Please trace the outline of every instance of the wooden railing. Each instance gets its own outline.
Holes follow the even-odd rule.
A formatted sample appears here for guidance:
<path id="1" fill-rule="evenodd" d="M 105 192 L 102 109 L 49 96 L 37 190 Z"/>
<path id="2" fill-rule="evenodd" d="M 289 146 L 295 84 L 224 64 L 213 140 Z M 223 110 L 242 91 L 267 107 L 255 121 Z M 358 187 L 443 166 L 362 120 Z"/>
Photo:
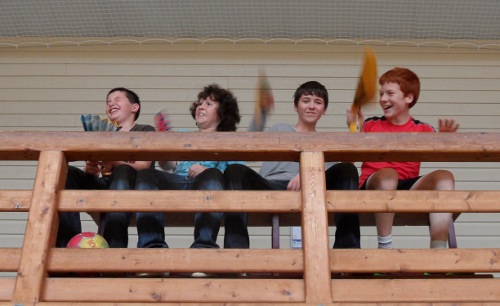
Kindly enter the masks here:
<path id="1" fill-rule="evenodd" d="M 413 134 L 287 133 L 159 133 L 137 132 L 122 133 L 98 132 L 0 132 L 0 160 L 39 160 L 33 190 L 0 190 L 0 211 L 29 211 L 23 248 L 0 248 L 0 272 L 17 272 L 16 277 L 0 278 L 0 305 L 86 305 L 93 303 L 100 305 L 140 305 L 148 302 L 165 303 L 257 303 L 272 304 L 283 303 L 316 304 L 357 303 L 449 302 L 490 303 L 500 302 L 500 280 L 476 274 L 500 272 L 500 249 L 399 249 L 389 250 L 367 249 L 348 250 L 332 249 L 328 239 L 328 215 L 337 212 L 359 212 L 367 225 L 373 212 L 424 213 L 434 211 L 459 213 L 476 212 L 500 212 L 500 191 L 325 191 L 324 160 L 358 161 L 362 160 L 500 162 L 500 133 Z M 58 220 L 57 211 L 107 212 L 112 211 L 163 211 L 174 217 L 191 214 L 196 211 L 246 211 L 251 213 L 250 225 L 271 225 L 271 215 L 278 214 L 284 216 L 282 225 L 302 225 L 303 248 L 299 250 L 284 249 L 214 250 L 176 249 L 54 249 Z M 302 192 L 270 191 L 83 191 L 63 190 L 68 161 L 89 160 L 287 160 L 300 162 Z M 171 277 L 147 279 L 125 276 L 137 272 L 161 272 L 170 271 Z M 189 273 L 196 271 L 217 272 L 221 277 L 202 279 L 189 278 Z M 101 277 L 60 277 L 60 273 L 75 272 L 99 272 Z M 422 217 L 410 218 L 401 213 L 400 224 L 423 224 Z M 183 218 L 177 225 L 191 226 L 192 218 Z M 247 277 L 234 278 L 226 275 L 247 272 Z M 373 278 L 374 272 L 399 274 Z M 424 272 L 438 274 L 424 277 Z"/>

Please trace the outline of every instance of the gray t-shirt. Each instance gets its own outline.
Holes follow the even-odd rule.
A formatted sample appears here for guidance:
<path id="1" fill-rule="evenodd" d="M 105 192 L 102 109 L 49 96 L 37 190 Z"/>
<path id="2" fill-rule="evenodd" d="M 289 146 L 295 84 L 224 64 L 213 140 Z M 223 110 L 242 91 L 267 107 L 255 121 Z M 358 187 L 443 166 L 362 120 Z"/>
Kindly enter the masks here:
<path id="1" fill-rule="evenodd" d="M 287 161 L 288 162 L 271 162 L 267 161 L 262 163 L 259 173 L 264 178 L 272 180 L 289 181 L 299 173 L 299 163 Z M 271 132 L 297 132 L 294 126 L 288 124 L 278 123 L 270 128 L 268 131 Z M 335 164 L 335 162 L 329 162 L 325 164 L 325 169 L 327 169 Z"/>

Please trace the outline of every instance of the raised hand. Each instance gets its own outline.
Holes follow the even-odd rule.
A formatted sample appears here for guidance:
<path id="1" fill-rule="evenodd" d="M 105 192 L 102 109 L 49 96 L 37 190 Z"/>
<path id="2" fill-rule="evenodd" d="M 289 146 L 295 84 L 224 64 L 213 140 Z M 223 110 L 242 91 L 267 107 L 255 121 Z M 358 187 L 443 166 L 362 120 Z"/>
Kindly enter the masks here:
<path id="1" fill-rule="evenodd" d="M 456 132 L 458 129 L 460 125 L 453 119 L 440 119 L 438 120 L 439 124 L 439 132 Z"/>

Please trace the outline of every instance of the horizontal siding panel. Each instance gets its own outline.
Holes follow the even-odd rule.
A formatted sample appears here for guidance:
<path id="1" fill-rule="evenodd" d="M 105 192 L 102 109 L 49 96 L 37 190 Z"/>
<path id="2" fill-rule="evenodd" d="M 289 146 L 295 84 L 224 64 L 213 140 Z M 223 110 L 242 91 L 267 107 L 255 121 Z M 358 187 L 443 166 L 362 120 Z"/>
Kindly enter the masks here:
<path id="1" fill-rule="evenodd" d="M 26 115 L 26 109 L 30 110 L 29 116 L 35 116 L 55 114 L 60 115 L 66 114 L 71 116 L 74 120 L 79 121 L 79 114 L 95 113 L 105 117 L 105 106 L 103 97 L 102 101 L 76 102 L 42 102 L 29 101 L 15 102 L 11 101 L 5 102 L 0 102 L 0 108 L 6 120 L 5 124 L 10 121 L 14 125 L 20 125 L 19 119 L 13 116 Z M 423 102 L 414 113 L 414 117 L 418 119 L 423 118 L 432 118 L 430 124 L 438 128 L 438 118 L 455 118 L 458 123 L 462 124 L 464 113 L 471 117 L 472 123 L 478 118 L 489 117 L 496 117 L 491 114 L 500 113 L 500 104 L 486 104 L 464 105 L 457 109 L 456 103 L 443 104 L 435 103 L 429 108 L 424 108 L 425 106 Z M 176 122 L 182 122 L 187 123 L 192 120 L 189 114 L 190 101 L 184 101 L 183 103 L 167 102 L 151 102 L 146 100 L 142 100 L 142 108 L 140 121 L 152 121 L 152 116 L 158 109 L 166 109 L 167 111 Z M 330 103 L 327 115 L 319 122 L 335 123 L 336 127 L 342 125 L 345 120 L 345 111 L 350 107 L 350 103 L 341 103 L 334 101 Z M 252 116 L 253 108 L 253 101 L 239 102 L 240 109 L 240 113 L 245 121 L 249 121 Z M 270 120 L 275 120 L 276 114 L 282 114 L 293 109 L 293 102 L 290 97 L 290 101 L 277 102 L 275 113 L 271 116 Z M 366 117 L 375 115 L 380 116 L 381 114 L 377 106 L 370 106 L 370 108 L 365 110 Z M 473 128 L 481 128 L 476 124 L 471 124 L 471 122 L 465 122 Z M 464 129 L 463 125 L 459 131 Z"/>
<path id="2" fill-rule="evenodd" d="M 2 121 L 5 127 L 18 127 L 22 128 L 35 127 L 51 127 L 55 130 L 68 130 L 66 129 L 61 129 L 62 126 L 71 127 L 81 127 L 80 115 L 70 114 L 72 115 L 60 114 L 48 114 L 41 116 L 35 116 L 27 114 L 9 115 L 0 114 L 0 121 Z M 455 118 L 460 125 L 462 129 L 474 130 L 495 129 L 498 127 L 498 117 L 494 115 L 489 116 L 463 116 L 461 117 L 455 116 Z M 345 116 L 337 115 L 332 116 L 327 116 L 320 121 L 316 127 L 321 128 L 339 129 L 347 132 L 347 128 L 345 125 Z M 297 120 L 295 114 L 275 114 L 270 121 L 270 125 L 274 122 L 285 122 L 295 124 Z M 194 128 L 194 122 L 190 115 L 172 115 L 172 122 L 186 122 L 187 118 L 190 117 L 191 125 L 186 125 Z M 422 116 L 418 119 L 437 127 L 437 118 Z M 145 115 L 139 118 L 138 122 L 151 124 L 153 121 L 152 115 Z M 248 115 L 246 124 L 238 128 L 247 130 L 250 117 Z M 481 122 L 481 127 L 478 128 L 477 122 Z"/>
<path id="3" fill-rule="evenodd" d="M 470 249 L 479 248 L 493 248 L 497 249 L 500 248 L 500 242 L 498 238 L 498 236 L 489 236 L 487 237 L 460 237 L 457 243 L 460 248 L 472 248 Z M 498 273 L 496 277 L 500 277 Z"/>
<path id="4" fill-rule="evenodd" d="M 470 168 L 475 169 L 479 168 L 496 169 L 500 169 L 500 163 L 490 162 L 444 162 L 434 163 L 428 162 L 424 162 L 420 165 L 422 170 L 429 168 L 437 168 L 435 167 L 444 168 L 461 168 L 468 169 Z"/>
<path id="5" fill-rule="evenodd" d="M 14 179 L 4 179 L 0 180 L 0 188 L 5 189 L 32 189 L 34 184 L 34 180 L 32 179 L 12 180 Z"/>
<path id="6" fill-rule="evenodd" d="M 11 234 L 19 234 L 24 235 L 24 233 L 26 229 L 26 221 L 14 220 L 0 220 L 0 227 L 2 230 L 2 234 L 10 235 Z"/>
<path id="7" fill-rule="evenodd" d="M 452 171 L 457 181 L 469 180 L 473 180 L 479 182 L 483 181 L 487 182 L 491 182 L 495 181 L 500 182 L 500 169 L 496 168 L 491 169 L 483 168 L 476 169 L 470 168 L 466 169 L 460 168 L 453 168 L 455 169 L 448 168 L 448 170 Z M 422 171 L 423 175 L 427 171 Z"/>
<path id="8" fill-rule="evenodd" d="M 6 221 L 17 221 L 26 222 L 27 220 L 27 213 L 25 212 L 0 212 L 0 223 Z"/>
<path id="9" fill-rule="evenodd" d="M 482 222 L 480 223 L 461 223 L 457 226 L 456 230 L 459 235 L 464 236 L 476 236 L 480 238 L 488 236 L 498 236 L 498 233 L 500 233 L 500 223 Z"/>
<path id="10" fill-rule="evenodd" d="M 200 88 L 206 85 L 209 77 L 209 82 L 218 84 L 227 83 L 228 87 L 234 90 L 253 88 L 257 82 L 258 69 L 252 66 L 255 71 L 254 75 L 233 77 L 232 78 L 207 76 L 203 77 L 198 76 L 194 70 L 191 75 L 183 76 L 118 76 L 111 78 L 104 76 L 49 76 L 45 75 L 41 76 L 22 75 L 16 76 L 0 76 L 0 89 L 12 89 L 37 88 L 42 89 L 54 86 L 56 83 L 58 89 L 83 89 L 92 88 L 98 80 L 101 89 L 109 89 L 121 84 L 134 84 L 133 88 L 144 89 L 156 88 L 177 89 L 187 89 Z M 447 79 L 421 77 L 421 86 L 424 92 L 433 90 L 442 91 L 446 89 L 462 89 L 471 87 L 478 91 L 497 91 L 500 78 L 477 79 L 473 78 L 445 78 Z M 348 88 L 354 89 L 357 83 L 358 76 L 341 76 L 332 74 L 331 76 L 316 77 L 315 79 L 325 85 L 329 90 L 344 90 Z M 289 89 L 291 85 L 299 82 L 304 76 L 291 77 L 283 76 L 274 76 L 265 71 L 273 90 L 284 90 Z M 353 65 L 352 70 L 357 74 L 359 67 Z M 379 71 L 380 75 L 385 71 Z"/>
<path id="11" fill-rule="evenodd" d="M 0 172 L 0 180 L 3 179 L 34 179 L 34 178 L 36 174 L 36 167 L 32 166 L 4 166 L 3 169 L 4 171 Z"/>
<path id="12" fill-rule="evenodd" d="M 6 101 L 0 102 L 0 106 L 3 114 L 26 114 L 26 110 L 29 109 L 31 115 L 42 114 L 72 114 L 99 113 L 104 116 L 105 108 L 105 92 L 102 97 L 94 101 L 48 101 L 42 102 L 34 100 L 18 101 Z M 482 103 L 474 103 L 462 105 L 457 109 L 457 103 L 428 103 L 424 101 L 420 101 L 412 112 L 414 117 L 418 119 L 422 116 L 447 117 L 460 116 L 488 116 L 492 114 L 500 113 L 500 104 Z M 141 114 L 152 114 L 161 108 L 166 108 L 171 114 L 180 115 L 188 113 L 190 104 L 198 92 L 193 91 L 191 99 L 182 101 L 178 98 L 178 102 L 170 101 L 153 101 L 145 99 L 138 90 L 137 92 L 140 96 L 142 109 Z M 250 116 L 253 114 L 253 104 L 255 91 L 253 90 L 244 98 L 235 91 L 234 92 L 238 99 L 241 115 Z M 338 101 L 336 96 L 332 96 L 327 113 L 329 115 L 335 114 L 345 117 L 345 112 L 350 106 L 352 102 Z M 292 97 L 293 91 L 289 89 L 288 97 L 282 97 L 282 100 L 275 102 L 275 114 L 288 112 L 293 109 L 293 101 Z M 373 103 L 363 108 L 366 116 L 381 115 L 382 113 L 377 103 Z M 175 100 L 175 96 L 168 98 Z"/>
<path id="13" fill-rule="evenodd" d="M 22 235 L 0 234 L 0 246 L 3 248 L 19 248 L 23 246 L 23 237 Z"/>
<path id="14" fill-rule="evenodd" d="M 112 87 L 99 89 L 32 89 L 28 88 L 18 89 L 2 89 L 3 96 L 0 101 L 0 108 L 7 110 L 9 105 L 3 106 L 1 103 L 24 102 L 35 103 L 39 106 L 46 102 L 51 103 L 55 102 L 66 103 L 92 103 L 91 107 L 99 106 L 94 102 L 100 102 L 104 104 L 107 93 Z M 463 104 L 487 107 L 479 114 L 487 114 L 489 104 L 494 105 L 498 103 L 498 91 L 484 91 L 480 93 L 460 90 L 442 92 L 422 90 L 422 95 L 414 110 L 416 116 L 421 112 L 429 114 L 429 110 L 423 111 L 427 108 L 433 109 L 433 105 L 448 104 L 457 106 Z M 153 89 L 140 89 L 131 84 L 118 83 L 111 87 L 126 86 L 136 91 L 145 105 L 156 102 L 161 104 L 154 104 L 154 112 L 159 107 L 167 107 L 169 102 L 184 102 L 188 105 L 195 100 L 198 93 L 203 87 L 194 87 L 190 90 L 170 89 L 164 87 Z M 287 89 L 273 89 L 273 93 L 279 107 L 291 113 L 292 109 L 293 95 L 295 88 L 311 78 L 305 78 L 299 80 Z M 347 105 L 353 102 L 355 88 L 355 82 L 346 90 L 329 90 L 330 98 L 333 108 L 340 113 L 345 113 L 345 107 L 339 108 L 343 103 Z M 248 89 L 233 90 L 240 103 L 249 103 L 255 101 L 255 90 L 253 86 Z M 381 114 L 380 110 L 376 103 L 368 106 L 369 113 Z M 447 115 L 445 107 L 435 106 L 444 113 L 435 115 Z M 207 79 L 204 85 L 212 84 L 211 80 Z M 218 84 L 223 87 L 227 87 L 222 82 Z M 103 110 L 105 106 L 100 106 L 99 111 Z M 462 112 L 463 117 L 470 114 Z M 498 109 L 493 105 L 493 110 Z"/>
<path id="15" fill-rule="evenodd" d="M 486 223 L 491 222 L 500 224 L 500 214 L 498 213 L 468 213 L 466 214 L 461 214 L 458 219 L 459 223 L 476 222 L 482 222 Z"/>

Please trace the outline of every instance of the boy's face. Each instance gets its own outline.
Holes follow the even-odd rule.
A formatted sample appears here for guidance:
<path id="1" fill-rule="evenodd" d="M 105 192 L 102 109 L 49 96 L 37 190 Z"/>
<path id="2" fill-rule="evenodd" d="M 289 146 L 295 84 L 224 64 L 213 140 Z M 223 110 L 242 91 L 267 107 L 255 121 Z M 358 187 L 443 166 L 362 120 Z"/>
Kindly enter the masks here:
<path id="1" fill-rule="evenodd" d="M 110 121 L 120 124 L 130 119 L 130 118 L 134 118 L 135 114 L 139 108 L 139 104 L 136 103 L 132 104 L 129 100 L 124 92 L 119 91 L 115 91 L 108 95 L 106 103 L 106 113 Z"/>
<path id="2" fill-rule="evenodd" d="M 316 124 L 319 119 L 326 113 L 325 103 L 323 98 L 313 95 L 302 95 L 298 101 L 297 105 L 294 110 L 297 112 L 299 117 L 299 121 L 305 124 L 311 125 L 312 124 Z"/>
<path id="3" fill-rule="evenodd" d="M 379 94 L 379 103 L 383 111 L 385 117 L 391 122 L 395 124 L 401 124 L 406 123 L 409 118 L 409 106 L 413 99 L 413 95 L 404 96 L 404 95 L 400 88 L 399 84 L 395 83 L 388 82 L 383 84 L 380 89 Z"/>

